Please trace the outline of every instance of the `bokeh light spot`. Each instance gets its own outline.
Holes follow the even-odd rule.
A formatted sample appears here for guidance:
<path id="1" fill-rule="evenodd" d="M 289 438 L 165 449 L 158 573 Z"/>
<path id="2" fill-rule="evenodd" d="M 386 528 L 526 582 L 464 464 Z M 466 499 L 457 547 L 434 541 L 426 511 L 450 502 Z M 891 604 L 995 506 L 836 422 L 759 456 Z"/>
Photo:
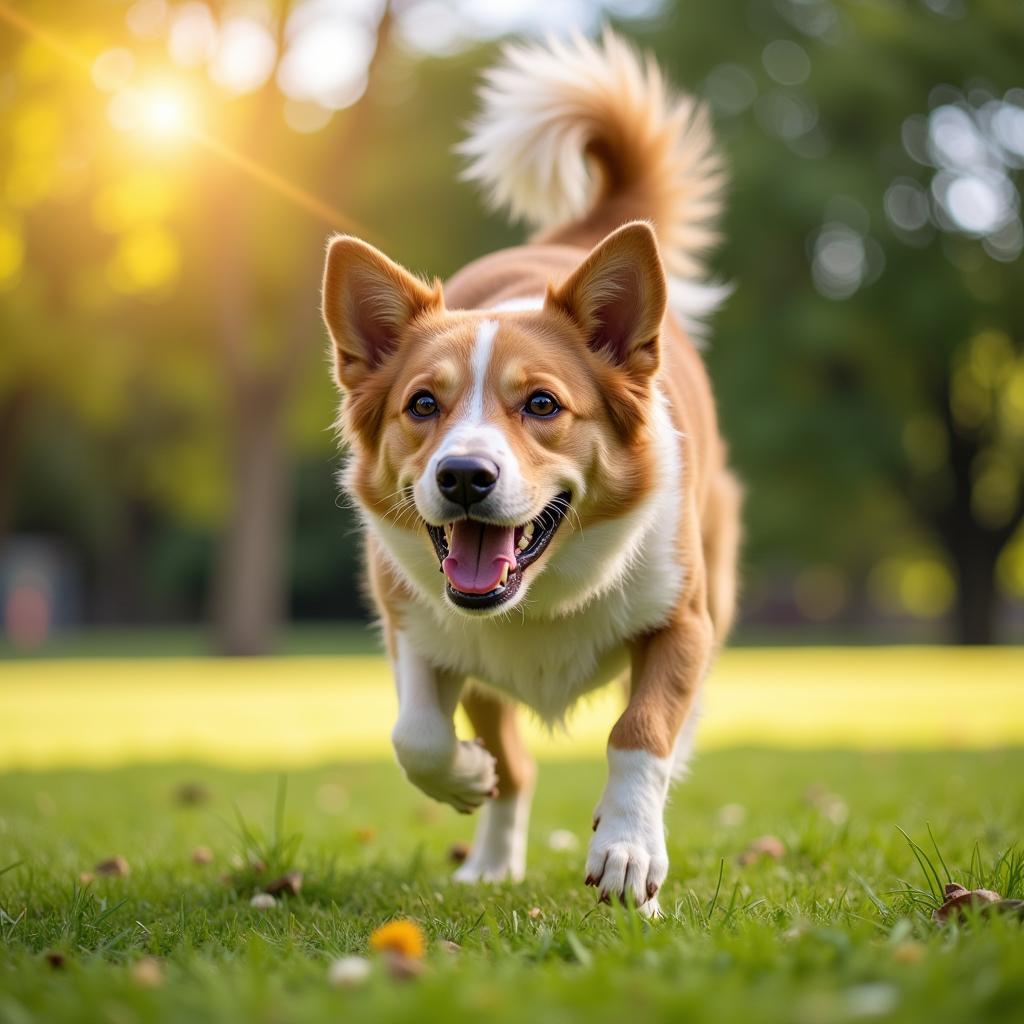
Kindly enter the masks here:
<path id="1" fill-rule="evenodd" d="M 178 275 L 180 255 L 177 243 L 169 232 L 159 227 L 151 227 L 131 232 L 121 239 L 114 257 L 108 268 L 108 279 L 115 290 L 129 294 L 158 290 L 167 285 Z"/>
<path id="2" fill-rule="evenodd" d="M 135 59 L 131 51 L 121 46 L 103 51 L 94 61 L 91 70 L 91 78 L 96 87 L 105 92 L 113 93 L 125 87 L 130 80 L 135 69 Z"/>
<path id="3" fill-rule="evenodd" d="M 274 37 L 262 21 L 249 17 L 231 17 L 222 26 L 216 51 L 210 66 L 210 77 L 218 85 L 231 93 L 244 94 L 256 90 L 266 81 L 272 72 L 277 55 L 277 47 Z"/>

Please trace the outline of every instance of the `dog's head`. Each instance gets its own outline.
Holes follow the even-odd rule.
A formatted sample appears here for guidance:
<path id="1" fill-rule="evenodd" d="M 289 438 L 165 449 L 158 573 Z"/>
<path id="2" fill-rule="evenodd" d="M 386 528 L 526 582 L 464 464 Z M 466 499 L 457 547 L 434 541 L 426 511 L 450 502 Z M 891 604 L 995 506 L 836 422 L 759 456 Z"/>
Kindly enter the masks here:
<path id="1" fill-rule="evenodd" d="M 659 337 L 666 306 L 666 283 L 653 232 L 640 221 L 614 231 L 560 284 L 550 286 L 535 310 L 447 311 L 439 283 L 429 287 L 365 243 L 343 235 L 330 243 L 323 287 L 323 314 L 333 342 L 335 376 L 344 393 L 341 424 L 353 452 L 346 482 L 401 571 L 422 590 L 431 587 L 452 606 L 477 614 L 494 613 L 515 607 L 560 551 L 566 533 L 628 514 L 652 488 L 654 472 L 649 423 L 654 397 L 652 379 L 659 365 Z"/>

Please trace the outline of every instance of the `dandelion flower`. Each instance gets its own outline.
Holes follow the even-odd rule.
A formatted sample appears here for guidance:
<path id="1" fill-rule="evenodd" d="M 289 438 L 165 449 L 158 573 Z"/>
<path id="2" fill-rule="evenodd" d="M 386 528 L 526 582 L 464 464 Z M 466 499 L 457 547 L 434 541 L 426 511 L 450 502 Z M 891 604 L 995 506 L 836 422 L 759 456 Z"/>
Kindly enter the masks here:
<path id="1" fill-rule="evenodd" d="M 425 951 L 425 938 L 422 930 L 416 922 L 408 919 L 399 919 L 386 923 L 371 933 L 370 940 L 370 947 L 377 952 L 390 953 L 414 959 L 422 958 Z"/>

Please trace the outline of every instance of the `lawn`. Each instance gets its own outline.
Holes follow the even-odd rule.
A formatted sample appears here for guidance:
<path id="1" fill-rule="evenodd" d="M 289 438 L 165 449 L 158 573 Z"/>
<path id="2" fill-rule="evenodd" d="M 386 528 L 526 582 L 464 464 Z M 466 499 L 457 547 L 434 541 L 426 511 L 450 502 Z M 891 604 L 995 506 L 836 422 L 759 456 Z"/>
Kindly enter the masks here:
<path id="1" fill-rule="evenodd" d="M 0 769 L 194 760 L 236 766 L 311 766 L 328 762 L 390 759 L 389 737 L 396 707 L 390 669 L 364 633 L 345 636 L 347 654 L 248 659 L 142 656 L 131 647 L 131 656 L 0 661 Z M 849 648 L 730 648 L 721 655 L 705 688 L 699 742 L 703 749 L 765 744 L 792 747 L 986 748 L 1024 745 L 1024 647 L 988 648 L 897 647 Z M 545 758 L 576 759 L 602 756 L 609 729 L 621 709 L 621 691 L 613 685 L 585 702 L 571 718 L 569 734 L 551 734 L 535 726 L 530 731 L 531 747 Z"/>
<path id="2" fill-rule="evenodd" d="M 1024 649 L 736 649 L 724 653 L 708 686 L 694 774 L 675 791 L 668 815 L 671 874 L 661 897 L 666 919 L 647 925 L 616 907 L 598 906 L 582 879 L 590 813 L 605 779 L 601 750 L 622 696 L 612 687 L 582 707 L 567 736 L 529 730 L 543 763 L 530 844 L 530 869 L 524 885 L 467 889 L 450 884 L 452 845 L 471 839 L 473 822 L 428 801 L 402 780 L 387 747 L 395 701 L 387 667 L 365 636 L 351 635 L 339 653 L 252 660 L 213 660 L 184 649 L 172 658 L 133 648 L 126 657 L 78 656 L 0 662 L 0 1023 L 215 1021 L 425 1020 L 621 1022 L 630 1018 L 813 1024 L 858 1020 L 973 1021 L 1024 1019 L 1024 933 L 1016 918 L 998 916 L 939 926 L 931 918 L 943 883 L 952 880 L 1024 897 Z M 428 937 L 420 976 L 399 982 L 367 947 L 373 929 L 402 916 L 415 920 Z M 362 985 L 344 990 L 329 983 L 330 964 L 345 954 L 369 955 L 374 969 Z M 303 873 L 302 890 L 260 910 L 249 902 L 267 883 L 291 870 Z M 780 840 L 782 855 L 740 864 L 742 852 L 763 835 Z M 127 875 L 97 875 L 96 864 L 124 857 Z M 210 850 L 209 863 L 194 862 L 199 847 Z M 916 853 L 900 828 L 926 849 Z"/>
<path id="3" fill-rule="evenodd" d="M 286 772 L 193 764 L 10 771 L 0 781 L 0 871 L 0 974 L 0 1022 L 29 1022 L 445 1021 L 506 1022 L 671 1020 L 818 1023 L 860 1020 L 1002 1022 L 1021 1019 L 1024 1005 L 1024 932 L 1011 916 L 974 917 L 961 926 L 933 923 L 934 890 L 899 826 L 926 848 L 942 882 L 948 876 L 929 839 L 929 825 L 952 878 L 1024 897 L 1024 863 L 1014 849 L 1024 821 L 1024 749 L 933 751 L 721 749 L 704 752 L 672 799 L 668 822 L 672 870 L 661 900 L 668 917 L 649 926 L 618 908 L 597 905 L 581 879 L 589 816 L 604 777 L 599 759 L 542 764 L 526 882 L 519 887 L 461 888 L 449 882 L 451 844 L 469 837 L 472 822 L 419 796 L 387 761 L 293 768 Z M 375 954 L 369 980 L 352 990 L 330 986 L 327 968 L 340 954 L 366 954 L 369 932 L 393 917 L 413 918 L 429 940 L 421 975 L 396 981 Z M 249 899 L 266 881 L 288 869 L 304 873 L 302 890 L 261 911 Z M 736 859 L 752 840 L 768 833 L 782 840 L 783 856 L 743 866 Z M 79 881 L 101 859 L 125 857 L 129 874 Z M 192 862 L 198 846 L 212 850 L 212 863 Z M 263 859 L 263 873 L 245 864 Z"/>

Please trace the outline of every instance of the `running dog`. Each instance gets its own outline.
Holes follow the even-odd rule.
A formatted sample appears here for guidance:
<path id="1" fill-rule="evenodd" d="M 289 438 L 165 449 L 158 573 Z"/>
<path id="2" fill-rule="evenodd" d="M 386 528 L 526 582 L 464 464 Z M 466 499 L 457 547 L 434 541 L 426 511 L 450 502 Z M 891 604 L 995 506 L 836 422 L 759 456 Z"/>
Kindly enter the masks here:
<path id="1" fill-rule="evenodd" d="M 455 878 L 467 882 L 522 878 L 535 769 L 516 726 L 519 703 L 549 723 L 559 722 L 582 696 L 628 672 L 628 705 L 609 733 L 607 783 L 595 811 L 584 879 L 605 899 L 619 898 L 653 917 L 668 868 L 663 811 L 670 783 L 687 758 L 701 684 L 733 618 L 741 495 L 718 430 L 710 383 L 694 338 L 724 290 L 705 281 L 700 258 L 714 241 L 723 178 L 706 111 L 691 99 L 671 94 L 657 66 L 608 31 L 601 39 L 511 46 L 484 79 L 479 114 L 463 147 L 468 177 L 485 186 L 491 201 L 537 226 L 530 243 L 479 258 L 444 283 L 427 284 L 354 236 L 332 238 L 321 294 L 342 403 L 338 421 L 349 452 L 343 482 L 364 523 L 370 591 L 384 627 L 400 700 L 393 746 L 407 777 L 427 795 L 467 813 L 482 808 L 475 844 Z M 461 701 L 478 736 L 458 739 L 452 717 Z"/>

